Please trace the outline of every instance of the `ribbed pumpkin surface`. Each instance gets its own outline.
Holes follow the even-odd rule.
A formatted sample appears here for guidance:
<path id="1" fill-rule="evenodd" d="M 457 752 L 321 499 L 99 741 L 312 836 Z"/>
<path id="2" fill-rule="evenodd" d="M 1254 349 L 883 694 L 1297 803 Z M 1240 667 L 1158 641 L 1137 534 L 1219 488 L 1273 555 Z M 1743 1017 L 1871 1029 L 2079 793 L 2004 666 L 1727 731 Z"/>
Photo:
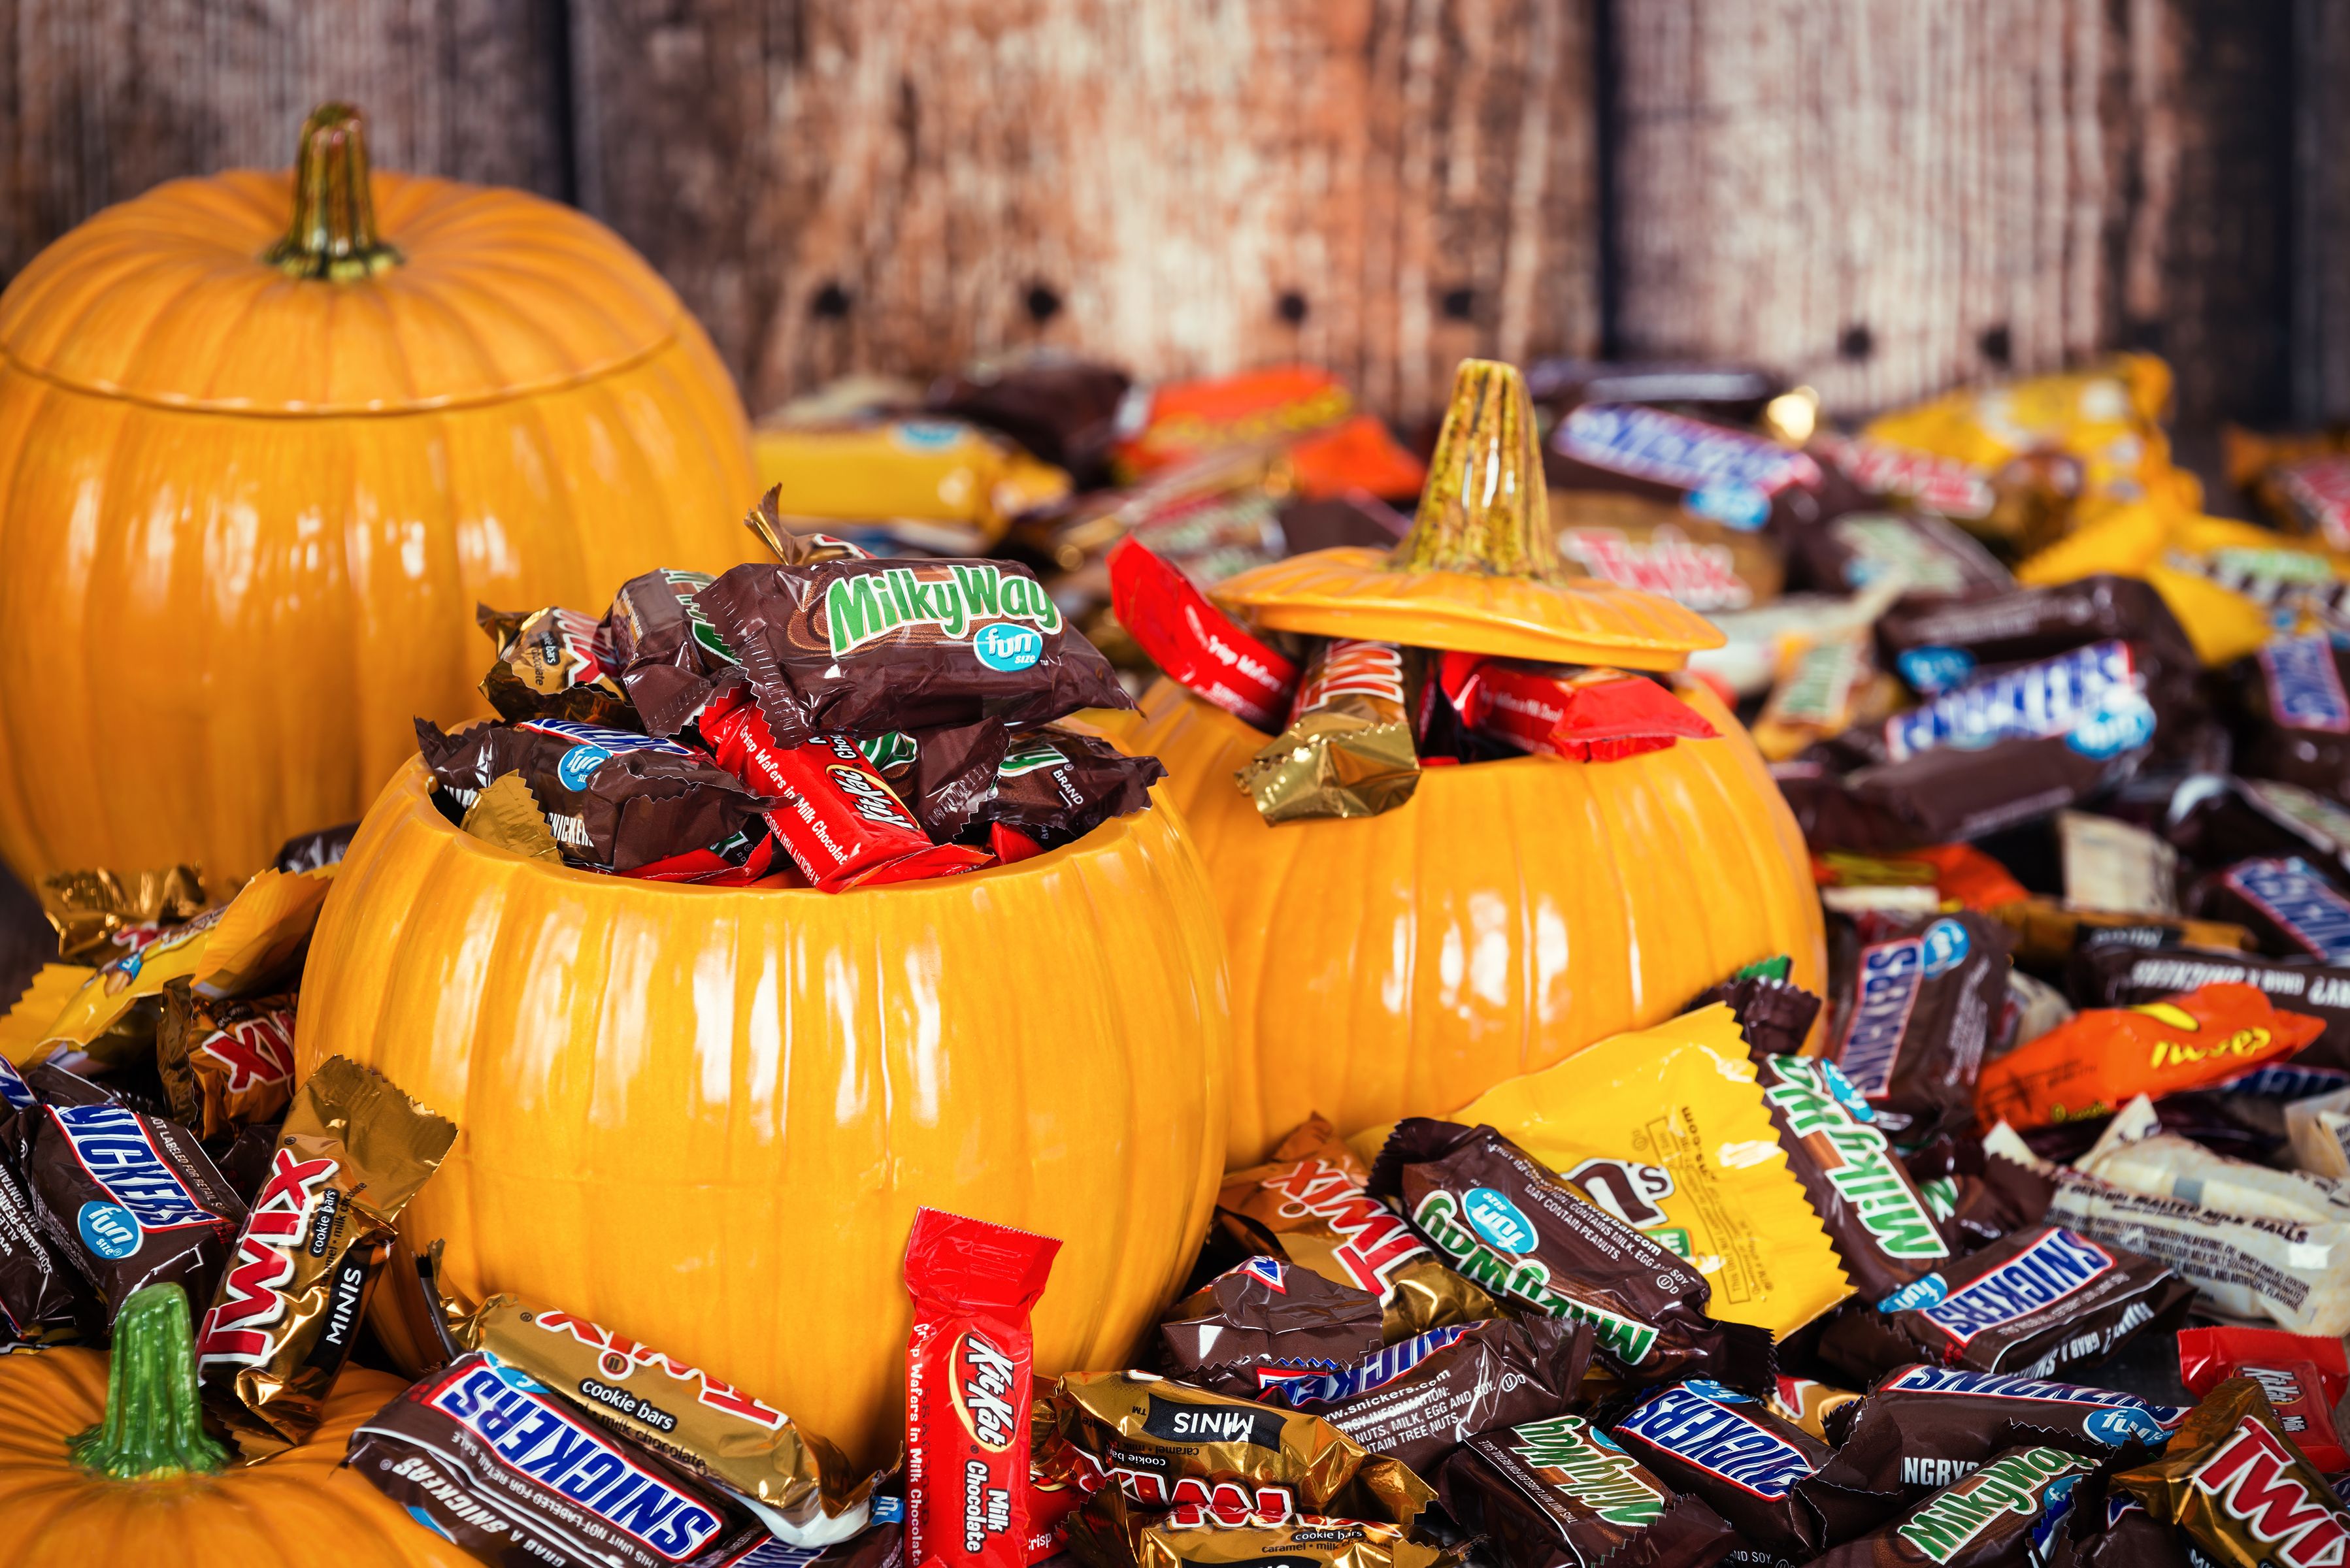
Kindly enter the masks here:
<path id="1" fill-rule="evenodd" d="M 1425 770 L 1410 802 L 1378 817 L 1265 825 L 1232 779 L 1266 737 L 1162 680 L 1143 701 L 1143 724 L 1119 743 L 1160 757 L 1214 884 L 1231 956 L 1236 1051 L 1232 1076 L 1231 1158 L 1246 1164 L 1315 1110 L 1348 1132 L 1408 1115 L 1445 1115 L 1504 1078 L 1554 1063 L 1592 1040 L 1659 1021 L 1739 965 L 1780 951 L 1794 957 L 1794 981 L 1817 991 L 1824 983 L 1824 931 L 1802 839 L 1783 799 L 1737 722 L 1693 681 L 1682 692 L 1723 734 L 1624 761 L 1587 765 L 1543 757 Z"/>
<path id="2" fill-rule="evenodd" d="M 873 1463 L 894 1452 L 909 1304 L 899 1274 L 915 1207 L 939 1206 L 1064 1240 L 1037 1317 L 1039 1375 L 1123 1364 L 1191 1265 L 1223 1164 L 1230 1027 L 1215 906 L 1175 810 L 1164 804 L 1014 868 L 847 894 L 674 888 L 547 868 L 484 845 L 446 824 L 412 768 L 386 788 L 355 841 L 317 933 L 304 980 L 298 1053 L 302 1071 L 337 1052 L 368 1062 L 462 1128 L 455 1148 L 403 1221 L 416 1245 L 446 1237 L 448 1277 L 464 1293 L 506 1290 L 588 1316 L 735 1382 Z"/>
<path id="3" fill-rule="evenodd" d="M 413 747 L 410 719 L 486 711 L 474 690 L 488 652 L 472 620 L 474 605 L 600 607 L 628 576 L 662 565 L 716 570 L 742 557 L 738 522 L 754 486 L 741 404 L 700 329 L 642 260 L 593 220 L 522 193 L 378 174 L 375 210 L 404 264 L 359 282 L 294 281 L 257 259 L 288 221 L 288 178 L 248 171 L 169 184 L 99 214 L 48 248 L 0 296 L 0 853 L 26 880 L 72 866 L 143 867 L 195 858 L 218 878 L 249 874 L 288 834 L 354 816 Z"/>
<path id="4" fill-rule="evenodd" d="M 385 1374 L 352 1367 L 342 1373 L 314 1438 L 260 1465 L 168 1480 L 121 1483 L 81 1470 L 66 1455 L 67 1439 L 100 1421 L 106 1402 L 109 1361 L 103 1352 L 68 1349 L 0 1357 L 0 1560 L 13 1568 L 111 1568 L 150 1564 L 172 1568 L 300 1568 L 328 1561 L 342 1568 L 473 1568 L 475 1560 L 423 1526 L 356 1474 L 339 1469 L 351 1431 L 401 1392 L 402 1384 Z"/>

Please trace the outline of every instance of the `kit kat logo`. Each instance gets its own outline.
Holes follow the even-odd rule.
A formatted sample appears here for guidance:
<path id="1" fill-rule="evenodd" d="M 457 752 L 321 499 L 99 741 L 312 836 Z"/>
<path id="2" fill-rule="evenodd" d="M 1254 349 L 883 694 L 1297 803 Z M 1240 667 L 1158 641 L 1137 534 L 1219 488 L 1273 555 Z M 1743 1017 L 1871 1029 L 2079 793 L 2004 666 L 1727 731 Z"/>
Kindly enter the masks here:
<path id="1" fill-rule="evenodd" d="M 842 763 L 830 764 L 827 771 L 835 784 L 849 799 L 858 816 L 880 826 L 910 827 L 914 824 L 886 784 L 858 766 Z"/>
<path id="2" fill-rule="evenodd" d="M 1010 1446 L 1026 1412 L 1015 1407 L 1014 1396 L 1018 1368 L 1013 1357 L 975 1329 L 963 1332 L 950 1356 L 950 1379 L 955 1410 L 965 1429 L 983 1449 L 992 1453 L 1003 1453 Z"/>
<path id="3" fill-rule="evenodd" d="M 287 1299 L 285 1291 L 296 1272 L 296 1252 L 303 1250 L 313 1210 L 338 1165 L 331 1158 L 297 1159 L 290 1149 L 276 1151 L 268 1178 L 252 1206 L 220 1291 L 220 1300 L 205 1313 L 196 1345 L 200 1371 L 217 1366 L 259 1366 L 268 1361 L 286 1318 Z"/>
<path id="4" fill-rule="evenodd" d="M 2329 1568 L 2343 1563 L 2350 1548 L 2350 1523 L 2333 1498 L 2315 1496 L 2294 1470 L 2296 1456 L 2261 1423 L 2247 1417 L 2191 1479 L 2193 1488 L 2210 1496 L 2228 1517 L 2240 1521 L 2271 1558 L 2294 1568 Z"/>

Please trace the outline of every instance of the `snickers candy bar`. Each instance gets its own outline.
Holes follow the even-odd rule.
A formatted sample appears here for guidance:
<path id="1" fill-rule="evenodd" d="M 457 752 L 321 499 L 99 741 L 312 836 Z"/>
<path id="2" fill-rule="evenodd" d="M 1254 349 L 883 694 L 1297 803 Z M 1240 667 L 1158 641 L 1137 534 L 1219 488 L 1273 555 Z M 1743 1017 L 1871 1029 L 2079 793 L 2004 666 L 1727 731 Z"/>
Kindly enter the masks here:
<path id="1" fill-rule="evenodd" d="M 1916 1360 L 2033 1378 L 2048 1377 L 2071 1366 L 2095 1365 L 2142 1333 L 2174 1330 L 2194 1298 L 2194 1286 L 2152 1259 L 2045 1222 L 2011 1235 L 1948 1264 L 1949 1294 L 1934 1304 L 1883 1314 L 1847 1313 L 1832 1321 L 1821 1343 L 1822 1355 L 1841 1366 Z"/>
<path id="2" fill-rule="evenodd" d="M 1248 1251 L 1278 1254 L 1331 1282 L 1371 1293 L 1381 1303 L 1383 1337 L 1389 1345 L 1410 1339 L 1434 1327 L 1473 1323 L 1499 1315 L 1501 1310 L 1488 1293 L 1459 1275 L 1414 1232 L 1403 1218 L 1365 1189 L 1369 1171 L 1328 1122 L 1315 1116 L 1295 1129 L 1276 1147 L 1272 1163 L 1228 1174 L 1218 1199 L 1218 1224 L 1224 1240 Z"/>
<path id="3" fill-rule="evenodd" d="M 1612 1428 L 1618 1444 L 1668 1486 L 1705 1502 L 1735 1530 L 1743 1542 L 1790 1562 L 1807 1562 L 1830 1541 L 1842 1539 L 1878 1523 L 1898 1500 L 1838 1485 L 1820 1474 L 1832 1454 L 1826 1444 L 1773 1413 L 1762 1402 L 1708 1379 L 1692 1379 L 1649 1390 Z"/>
<path id="4" fill-rule="evenodd" d="M 1773 1376 L 1767 1329 L 1715 1321 L 1706 1314 L 1711 1290 L 1702 1274 L 1667 1249 L 1580 1196 L 1494 1128 L 1410 1117 L 1398 1124 L 1373 1168 L 1367 1189 L 1376 1197 L 1397 1199 L 1417 1231 L 1470 1280 L 1522 1312 L 1592 1324 L 1599 1355 L 1618 1376 L 1644 1385 L 1702 1372 L 1742 1386 L 1767 1387 Z"/>
<path id="5" fill-rule="evenodd" d="M 1816 1561 L 1821 1568 L 1892 1568 L 1920 1563 L 1936 1568 L 2038 1568 L 2048 1560 L 2068 1525 L 2076 1490 L 2096 1469 L 2095 1461 L 2057 1445 L 2032 1444 L 2010 1448 L 1887 1524 L 1831 1550 Z"/>
<path id="6" fill-rule="evenodd" d="M 72 1262 L 93 1285 L 110 1319 L 134 1292 L 151 1283 L 179 1283 L 193 1301 L 208 1301 L 247 1212 L 186 1128 L 109 1100 L 94 1103 L 48 1105 L 34 1147 L 28 1182 L 36 1222 L 57 1251 Z"/>
<path id="7" fill-rule="evenodd" d="M 2228 1568 L 2306 1567 L 2341 1563 L 2350 1552 L 2350 1512 L 2285 1432 L 2257 1381 L 2243 1376 L 2220 1383 L 2189 1414 L 2161 1459 L 2116 1475 L 2115 1485 L 2137 1498 L 2156 1520 L 2181 1530 L 2212 1561 Z"/>
<path id="8" fill-rule="evenodd" d="M 1930 696 L 1964 684 L 1979 672 L 2037 661 L 2095 643 L 2117 639 L 2158 649 L 2171 667 L 2191 668 L 2191 644 L 2155 587 L 2137 578 L 2098 575 L 2052 587 L 2024 588 L 1990 599 L 1963 603 L 1898 606 L 1879 620 L 1876 629 L 1887 663 L 1915 689 Z"/>
<path id="9" fill-rule="evenodd" d="M 1814 458 L 1766 438 L 1638 404 L 1585 402 L 1568 411 L 1553 429 L 1543 457 L 1548 484 L 1565 490 L 1615 490 L 1674 504 L 1690 515 L 1751 532 L 1773 522 L 1784 525 L 1811 523 L 1824 514 L 1821 493 L 1827 479 Z"/>
<path id="10" fill-rule="evenodd" d="M 712 699 L 743 683 L 739 660 L 694 597 L 716 580 L 705 573 L 661 569 L 629 580 L 616 596 L 606 619 L 607 634 L 622 684 L 646 729 L 653 734 L 671 737 L 691 723 Z"/>
<path id="11" fill-rule="evenodd" d="M 1824 1054 L 1873 1110 L 1879 1127 L 1907 1143 L 1922 1143 L 1943 1130 L 1962 1130 L 1972 1124 L 1976 1082 L 1984 1050 L 2005 1003 L 2012 938 L 2002 924 L 1970 910 L 1916 920 L 1869 914 L 1837 927 L 1832 954 L 1832 988 L 1836 1005 Z"/>
<path id="12" fill-rule="evenodd" d="M 1044 722 L 1084 707 L 1131 708 L 1108 663 L 1064 618 L 1045 588 L 1026 568 L 1002 561 L 837 559 L 802 565 L 749 563 L 733 568 L 696 597 L 726 644 L 739 652 L 745 675 L 776 740 L 789 746 L 831 732 L 858 736 L 970 723 L 989 716 L 1009 722 Z"/>
<path id="13" fill-rule="evenodd" d="M 2188 1414 L 2184 1408 L 2161 1406 L 2113 1390 L 1914 1363 L 1887 1375 L 1866 1398 L 1825 1473 L 1848 1485 L 1873 1491 L 1900 1491 L 1911 1502 L 1954 1483 L 2012 1444 L 2048 1438 L 2073 1451 L 2096 1456 L 2136 1443 L 2158 1450 Z"/>
<path id="14" fill-rule="evenodd" d="M 2003 740 L 1980 748 L 1937 746 L 1898 762 L 1872 763 L 1847 770 L 1832 742 L 1816 745 L 1792 762 L 1774 764 L 1772 772 L 1814 851 L 1881 854 L 1974 838 L 2051 815 L 2090 797 L 2131 771 L 2143 757 L 2137 728 L 2133 725 L 2086 727 L 2064 735 Z"/>
<path id="15" fill-rule="evenodd" d="M 1067 1522 L 1068 1543 L 1075 1554 L 1092 1568 L 1181 1568 L 1185 1563 L 1232 1568 L 1452 1568 L 1466 1558 L 1466 1547 L 1442 1548 L 1417 1539 L 1403 1528 L 1381 1521 L 1302 1515 L 1270 1520 L 1246 1511 L 1212 1515 L 1204 1522 L 1194 1509 L 1167 1514 L 1129 1506 L 1124 1493 L 1114 1488 L 1100 1492 Z"/>
<path id="16" fill-rule="evenodd" d="M 294 1070 L 295 993 L 229 1001 L 198 996 L 187 978 L 167 983 L 156 1036 L 156 1066 L 174 1116 L 209 1143 L 247 1126 L 282 1120 L 292 1096 Z"/>
<path id="17" fill-rule="evenodd" d="M 2239 771 L 2248 775 L 2300 785 L 2337 802 L 2350 801 L 2350 691 L 2345 688 L 2350 663 L 2327 635 L 2275 638 L 2233 668 L 2241 718 Z"/>
<path id="18" fill-rule="evenodd" d="M 1263 1366 L 1334 1372 L 1352 1366 L 1382 1347 L 1382 1311 L 1378 1295 L 1272 1257 L 1255 1256 L 1227 1271 L 1179 1303 L 1159 1330 L 1163 1363 L 1168 1373 L 1224 1393 L 1258 1397 L 1254 1369 Z"/>
<path id="19" fill-rule="evenodd" d="M 715 844 L 745 828 L 769 802 L 746 791 L 736 776 L 682 744 L 640 733 L 558 720 L 535 720 L 517 725 L 479 724 L 451 735 L 419 719 L 416 729 L 425 766 L 459 805 L 470 805 L 497 777 L 521 772 L 567 858 L 622 873 L 692 848 Z"/>
<path id="20" fill-rule="evenodd" d="M 2192 662 L 2166 661 L 2146 645 L 2109 639 L 2053 656 L 2044 660 L 1977 677 L 1885 721 L 1873 752 L 1896 763 L 1945 745 L 1977 749 L 2002 741 L 2063 738 L 2082 753 L 2100 761 L 2142 747 L 2166 730 L 2161 720 L 2179 714 L 2191 702 Z"/>
<path id="21" fill-rule="evenodd" d="M 1263 1401 L 1318 1413 L 1371 1451 L 1398 1459 L 1422 1476 L 1430 1476 L 1470 1436 L 1555 1413 L 1573 1403 L 1592 1357 L 1592 1326 L 1542 1318 L 1497 1318 L 1479 1324 L 1433 1329 L 1411 1341 L 1374 1352 L 1355 1365 L 1335 1372 L 1263 1366 L 1254 1371 Z"/>
<path id="22" fill-rule="evenodd" d="M 1875 1123 L 1875 1113 L 1833 1063 L 1800 1055 L 1760 1055 L 1755 1059 L 1759 1082 L 1790 1167 L 1801 1181 L 1856 1291 L 1886 1311 L 1939 1300 L 1946 1285 L 1939 1269 L 1951 1252 L 1920 1192 Z"/>
<path id="23" fill-rule="evenodd" d="M 2243 861 L 2200 879 L 2189 893 L 2189 913 L 2236 923 L 2252 931 L 2265 952 L 2273 958 L 2315 960 L 2322 963 L 2350 963 L 2350 902 L 2331 879 L 2307 860 L 2296 856 Z"/>
<path id="24" fill-rule="evenodd" d="M 764 1529 L 714 1490 L 689 1481 L 650 1454 L 603 1431 L 526 1374 L 473 1352 L 411 1387 L 352 1433 L 348 1468 L 462 1549 L 496 1568 L 544 1568 L 546 1563 L 591 1563 L 624 1568 L 733 1563 L 766 1537 Z"/>
<path id="25" fill-rule="evenodd" d="M 1466 1531 L 1481 1535 L 1504 1568 L 1594 1568 L 1604 1562 L 1613 1568 L 1704 1568 L 1723 1559 L 1738 1543 L 1738 1534 L 1711 1507 L 1696 1497 L 1678 1496 L 1604 1430 L 1578 1415 L 1561 1415 L 1471 1437 L 1447 1462 L 1437 1481 L 1445 1508 Z"/>

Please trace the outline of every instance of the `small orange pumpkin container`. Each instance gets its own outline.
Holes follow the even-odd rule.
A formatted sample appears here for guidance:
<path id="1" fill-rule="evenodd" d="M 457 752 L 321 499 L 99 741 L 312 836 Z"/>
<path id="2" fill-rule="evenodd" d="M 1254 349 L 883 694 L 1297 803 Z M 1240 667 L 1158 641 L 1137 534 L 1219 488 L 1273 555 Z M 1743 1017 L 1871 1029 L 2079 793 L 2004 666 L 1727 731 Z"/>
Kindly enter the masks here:
<path id="1" fill-rule="evenodd" d="M 1825 970 L 1823 922 L 1800 830 L 1745 732 L 1699 681 L 1676 688 L 1721 733 L 1625 760 L 1588 763 L 1541 757 L 1425 769 L 1409 801 L 1376 817 L 1265 824 L 1233 779 L 1268 737 L 1164 680 L 1149 691 L 1124 743 L 1160 759 L 1213 881 L 1231 957 L 1234 1031 L 1230 1155 L 1250 1163 L 1315 1111 L 1348 1133 L 1408 1115 L 1446 1115 L 1504 1078 L 1549 1065 L 1596 1039 L 1657 1023 L 1742 963 L 1783 951 L 1797 983 L 1820 990 Z M 1464 361 L 1413 533 L 1390 557 L 1365 548 L 1317 551 L 1243 573 L 1211 591 L 1221 607 L 1269 629 L 1659 672 L 1680 670 L 1691 651 L 1721 645 L 1720 633 L 1670 600 L 1563 572 L 1549 525 L 1531 410 L 1517 373 L 1507 365 Z"/>
<path id="2" fill-rule="evenodd" d="M 303 984 L 296 1054 L 300 1072 L 338 1053 L 370 1064 L 462 1128 L 452 1151 L 402 1219 L 413 1245 L 446 1239 L 442 1272 L 466 1296 L 501 1291 L 588 1316 L 753 1391 L 868 1464 L 890 1459 L 910 1312 L 899 1269 L 916 1206 L 940 1207 L 1062 1240 L 1036 1318 L 1038 1375 L 1122 1364 L 1184 1279 L 1206 1227 L 1223 1164 L 1230 1030 L 1221 933 L 1203 869 L 1167 798 L 1046 855 L 978 874 L 842 893 L 670 886 L 550 867 L 487 845 L 451 825 L 431 801 L 429 775 L 413 764 L 397 775 L 362 821 L 315 935 Z"/>
<path id="3" fill-rule="evenodd" d="M 62 867 L 200 863 L 217 885 L 234 886 L 291 834 L 354 818 L 412 750 L 412 715 L 448 722 L 487 710 L 474 689 L 484 664 L 473 608 L 587 602 L 657 566 L 720 570 L 738 557 L 736 519 L 755 488 L 744 415 L 725 369 L 673 292 L 618 236 L 578 212 L 520 192 L 369 171 L 357 112 L 328 104 L 305 125 L 295 174 L 246 171 L 170 182 L 97 214 L 40 254 L 0 295 L 0 854 L 28 885 Z"/>

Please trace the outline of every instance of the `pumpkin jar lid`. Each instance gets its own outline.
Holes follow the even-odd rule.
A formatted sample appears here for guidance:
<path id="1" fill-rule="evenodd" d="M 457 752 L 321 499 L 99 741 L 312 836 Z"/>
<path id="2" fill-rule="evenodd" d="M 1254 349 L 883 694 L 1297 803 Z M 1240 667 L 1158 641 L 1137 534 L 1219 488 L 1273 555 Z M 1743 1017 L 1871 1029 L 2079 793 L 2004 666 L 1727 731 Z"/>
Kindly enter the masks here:
<path id="1" fill-rule="evenodd" d="M 1371 639 L 1530 659 L 1658 670 L 1680 669 L 1691 652 L 1722 646 L 1725 638 L 1701 617 L 1666 597 L 1572 574 L 1560 560 L 1552 529 L 1531 401 L 1516 369 L 1498 362 L 1471 359 L 1461 363 L 1412 532 L 1391 554 L 1355 546 L 1311 552 L 1240 573 L 1210 591 L 1215 602 L 1270 629 Z"/>
<path id="2" fill-rule="evenodd" d="M 676 296 L 628 245 L 586 214 L 520 192 L 369 171 L 361 116 L 348 105 L 325 104 L 305 121 L 292 173 L 242 171 L 171 182 L 96 214 L 38 254 L 0 297 L 0 369 L 16 368 L 77 390 L 199 410 L 279 415 L 403 413 L 503 400 L 590 380 L 655 353 L 677 337 L 685 316 Z"/>

